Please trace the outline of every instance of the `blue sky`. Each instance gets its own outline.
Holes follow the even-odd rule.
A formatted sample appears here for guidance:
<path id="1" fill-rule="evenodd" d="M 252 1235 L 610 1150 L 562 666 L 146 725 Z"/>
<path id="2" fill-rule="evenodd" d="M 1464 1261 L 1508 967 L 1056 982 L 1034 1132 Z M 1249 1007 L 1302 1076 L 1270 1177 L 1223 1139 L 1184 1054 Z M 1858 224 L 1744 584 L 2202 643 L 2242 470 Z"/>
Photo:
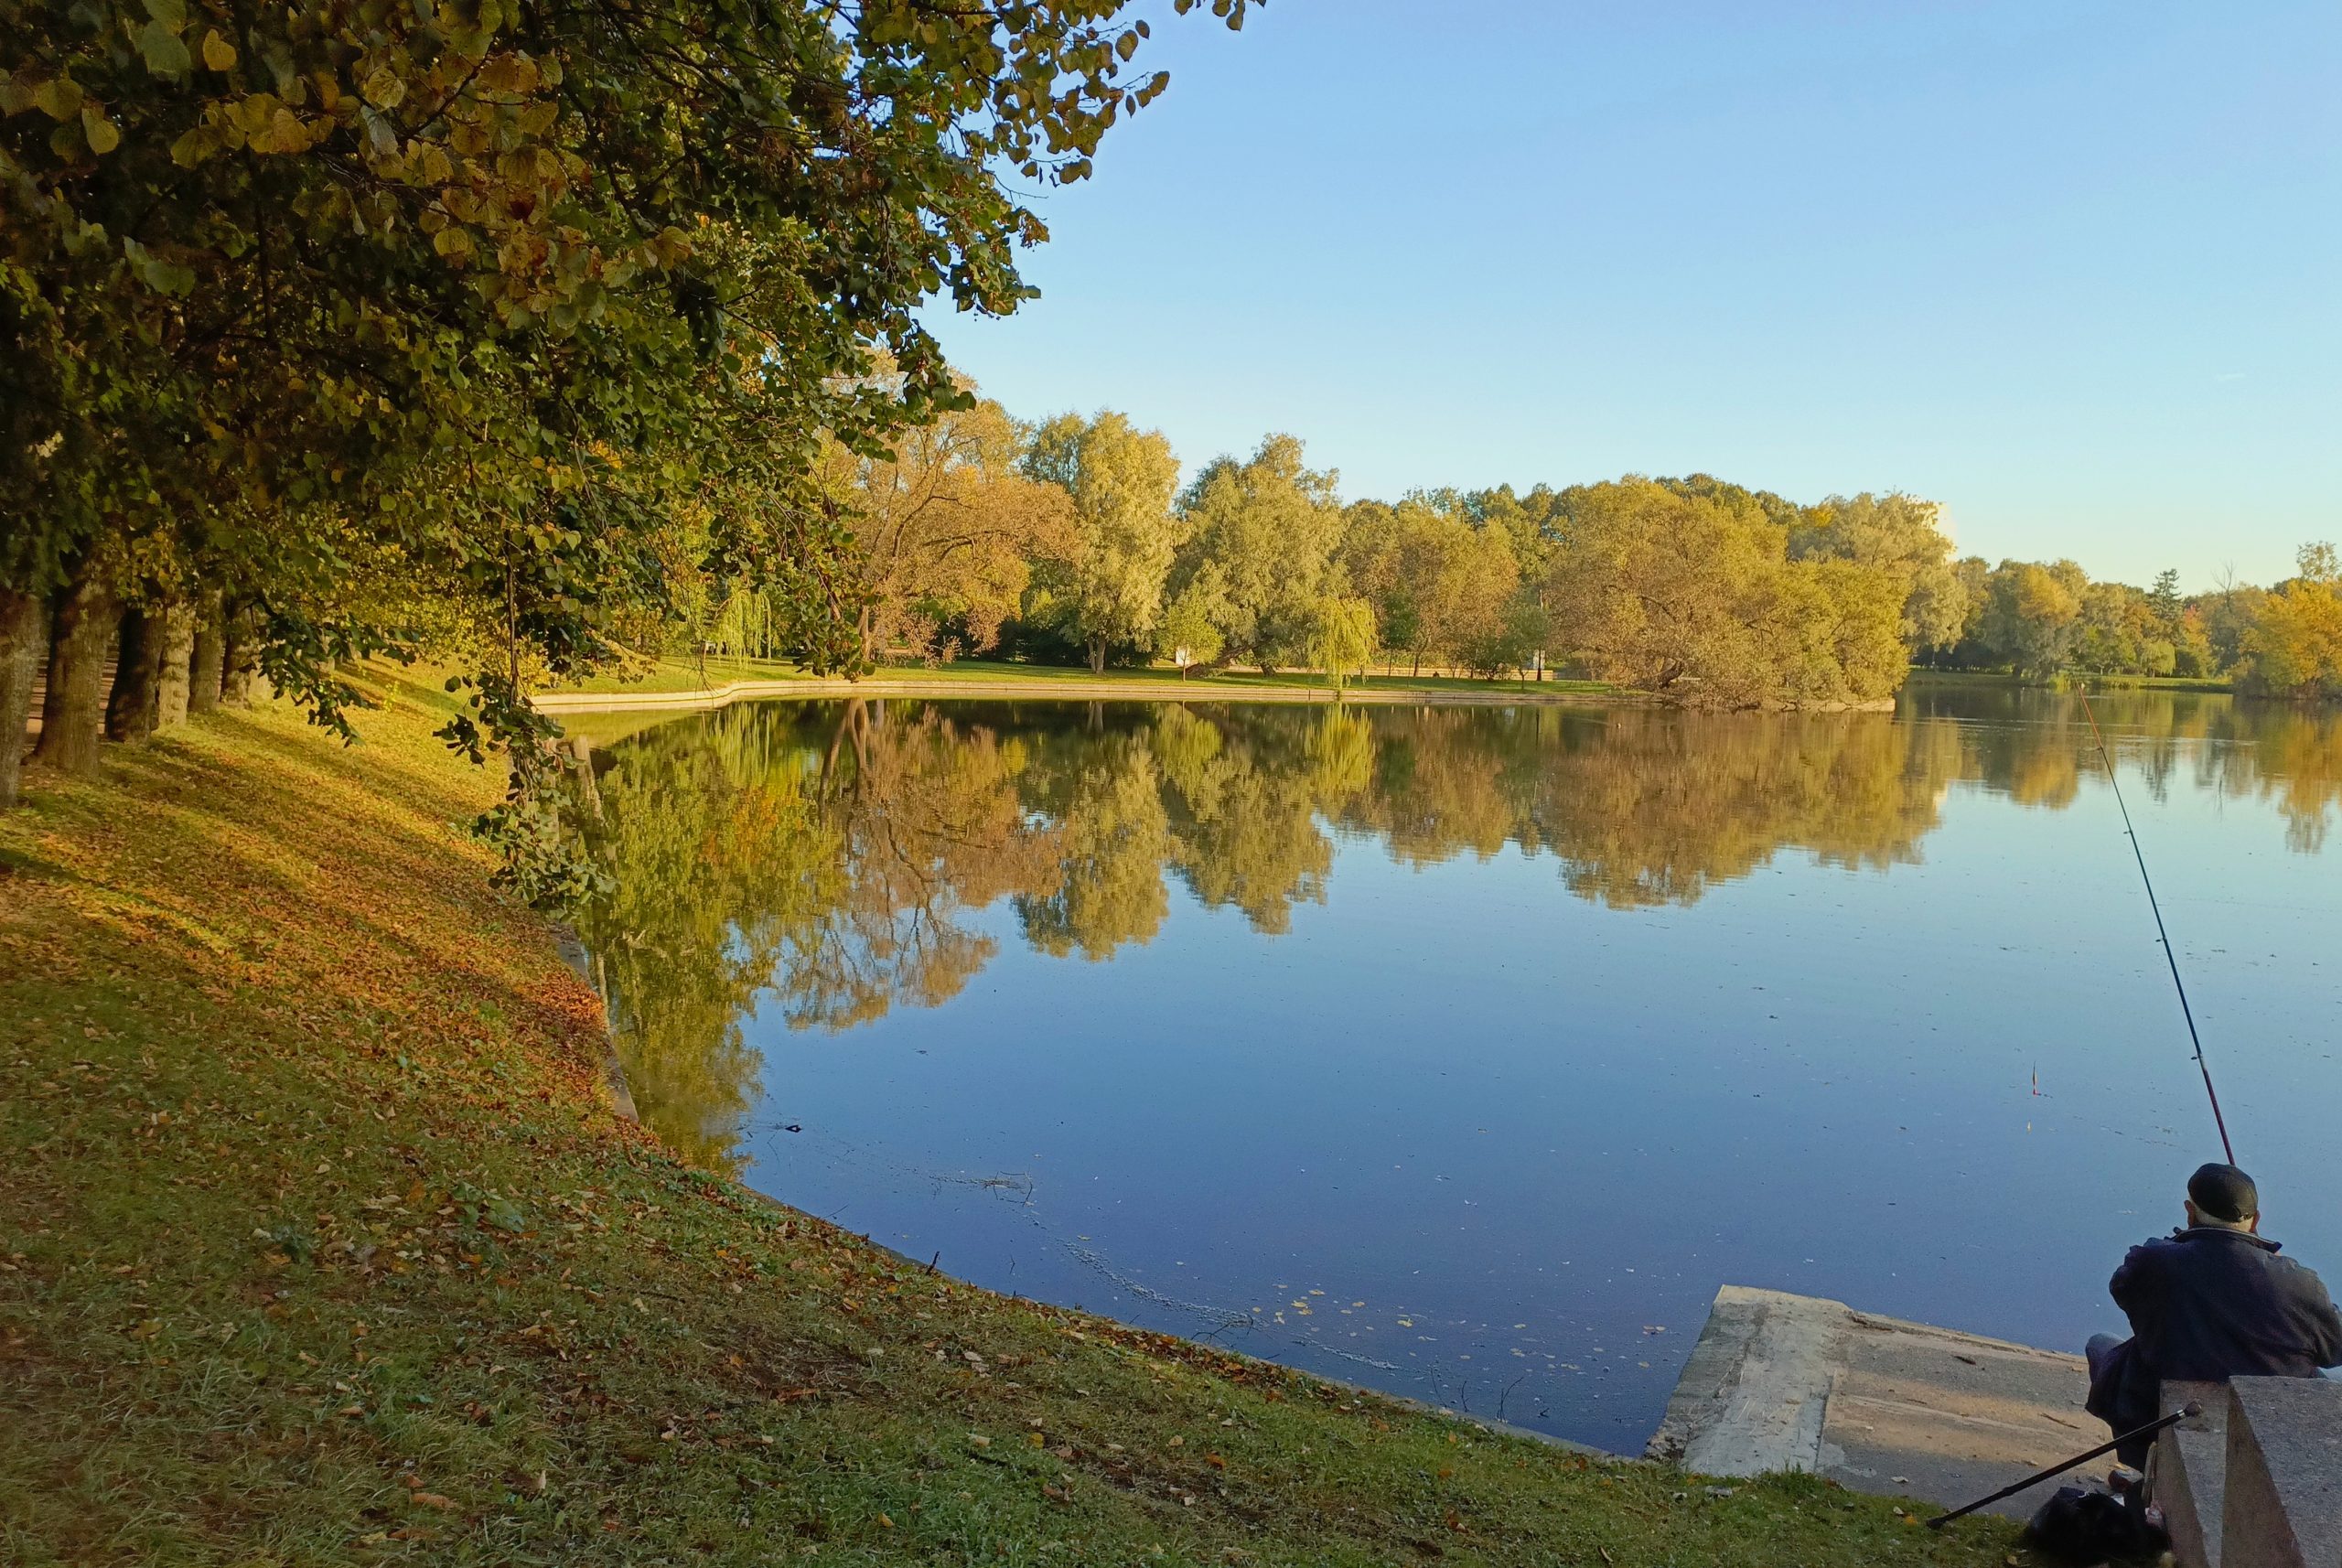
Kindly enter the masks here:
<path id="1" fill-rule="evenodd" d="M 2172 564 L 2190 586 L 2283 576 L 2299 541 L 2342 536 L 2342 13 L 2334 0 L 2200 5 L 1983 0 L 1966 4 L 1272 0 L 1237 36 L 1199 16 L 1157 23 L 1152 59 L 1174 71 L 1168 94 L 1109 136 L 1091 182 L 1038 198 L 1054 239 L 1027 258 L 1043 297 L 1007 320 L 936 317 L 952 358 L 1021 416 L 1113 406 L 1166 432 L 1189 466 L 1287 429 L 1358 498 L 1438 485 L 1528 484 L 1703 470 L 1798 498 L 1897 487 L 1946 502 L 1963 553 L 2079 560 L 2095 575 L 2142 580 Z"/>

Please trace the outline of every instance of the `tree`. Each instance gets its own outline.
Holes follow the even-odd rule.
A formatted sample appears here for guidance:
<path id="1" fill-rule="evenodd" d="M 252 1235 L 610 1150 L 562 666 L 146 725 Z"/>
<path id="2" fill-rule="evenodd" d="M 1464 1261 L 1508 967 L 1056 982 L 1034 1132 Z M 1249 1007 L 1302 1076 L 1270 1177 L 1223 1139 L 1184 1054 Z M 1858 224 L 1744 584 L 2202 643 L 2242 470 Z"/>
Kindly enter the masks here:
<path id="1" fill-rule="evenodd" d="M 2247 639 L 2253 626 L 2258 622 L 2267 597 L 2265 590 L 2251 585 L 2240 585 L 2229 580 L 2218 590 L 2198 599 L 2197 607 L 2203 618 L 2206 637 L 2211 651 L 2214 671 L 2224 672 L 2237 669 L 2247 658 Z"/>
<path id="2" fill-rule="evenodd" d="M 972 651 L 992 647 L 1002 621 L 1019 609 L 1035 561 L 1063 561 L 1074 549 L 1072 502 L 1063 488 L 1029 478 L 1021 468 L 1026 435 L 997 403 L 975 398 L 967 407 L 940 411 L 931 421 L 896 435 L 887 456 L 868 457 L 833 441 L 827 443 L 823 476 L 852 518 L 863 605 L 857 628 L 861 657 L 866 663 L 898 639 L 930 650 L 953 626 Z"/>
<path id="3" fill-rule="evenodd" d="M 1248 461 L 1221 456 L 1199 473 L 1179 502 L 1186 539 L 1172 577 L 1173 593 L 1181 593 L 1209 571 L 1216 589 L 1205 602 L 1231 659 L 1249 659 L 1264 670 L 1306 660 L 1315 632 L 1318 602 L 1335 585 L 1330 579 L 1344 522 L 1335 494 L 1336 476 L 1307 469 L 1301 443 L 1291 435 L 1270 435 Z"/>
<path id="4" fill-rule="evenodd" d="M 1166 436 L 1134 429 L 1125 415 L 1106 410 L 1087 422 L 1070 413 L 1048 421 L 1036 432 L 1024 465 L 1029 478 L 1058 487 L 1071 498 L 1073 544 L 1067 559 L 1047 564 L 1036 575 L 1033 610 L 1086 648 L 1092 673 L 1101 673 L 1112 646 L 1149 645 L 1160 613 L 1178 537 L 1171 508 L 1178 465 Z"/>
<path id="5" fill-rule="evenodd" d="M 2066 575 L 2039 564 L 2005 561 L 1992 574 L 1981 631 L 1982 643 L 1994 658 L 2025 674 L 2047 675 L 2062 671 L 2071 660 L 2082 607 L 2080 595 Z"/>
<path id="6" fill-rule="evenodd" d="M 2298 575 L 2266 596 L 2243 640 L 2246 676 L 2252 688 L 2272 694 L 2298 698 L 2342 698 L 2342 566 L 2331 543 L 2305 544 L 2298 553 Z"/>
<path id="7" fill-rule="evenodd" d="M 1155 650 L 1158 655 L 1175 661 L 1184 680 L 1192 665 L 1217 663 L 1224 649 L 1224 639 L 1211 608 L 1222 591 L 1216 574 L 1203 574 L 1187 585 L 1166 609 L 1157 629 Z"/>
<path id="8" fill-rule="evenodd" d="M 1410 497 L 1394 507 L 1380 501 L 1359 501 L 1344 511 L 1344 538 L 1338 557 L 1354 589 L 1370 598 L 1376 608 L 1385 648 L 1411 655 L 1415 673 L 1420 674 L 1423 656 L 1434 644 L 1438 618 L 1432 603 L 1449 533 L 1444 519 L 1421 499 Z"/>
<path id="9" fill-rule="evenodd" d="M 2175 636 L 2185 601 L 2180 592 L 2178 573 L 2175 569 L 2166 568 L 2158 574 L 2147 596 L 2150 608 L 2167 635 Z"/>
<path id="10" fill-rule="evenodd" d="M 1386 646 L 1409 654 L 1417 674 L 1426 655 L 1486 674 L 1518 662 L 1505 653 L 1508 621 L 1521 576 L 1512 532 L 1498 523 L 1475 521 L 1472 498 L 1413 493 L 1392 508 L 1379 502 L 1360 503 L 1345 514 L 1349 528 L 1337 558 L 1355 587 L 1376 606 Z"/>
<path id="11" fill-rule="evenodd" d="M 1869 703 L 1890 696 L 1903 680 L 1903 660 L 1881 657 L 1877 608 L 1901 592 L 1893 573 L 1849 560 L 1789 562 L 1786 527 L 1756 495 L 1714 481 L 1658 481 L 1631 478 L 1563 492 L 1567 518 L 1546 593 L 1560 639 L 1605 677 L 1692 705 L 1735 708 L 1788 703 Z"/>
<path id="12" fill-rule="evenodd" d="M 1499 529 L 1471 524 L 1460 515 L 1444 519 L 1429 596 L 1430 644 L 1451 663 L 1488 677 L 1519 662 L 1509 630 L 1508 614 L 1516 598 L 1520 576 L 1509 536 Z"/>
<path id="13" fill-rule="evenodd" d="M 1372 605 L 1359 597 L 1328 596 L 1321 598 L 1315 607 L 1313 647 L 1316 661 L 1338 694 L 1351 677 L 1363 672 L 1377 646 L 1377 630 Z"/>
<path id="14" fill-rule="evenodd" d="M 1957 643 L 1966 621 L 1968 590 L 1961 573 L 1951 564 L 1952 542 L 1942 527 L 1943 511 L 1939 504 L 1899 492 L 1880 495 L 1865 492 L 1851 497 L 1833 496 L 1802 513 L 1789 531 L 1789 552 L 1793 559 L 1841 559 L 1893 573 L 1905 587 L 1898 631 L 1913 657 Z"/>
<path id="15" fill-rule="evenodd" d="M 97 0 L 78 8 L 8 5 L 0 43 L 0 478 L 12 499 L 0 581 L 81 626 L 167 591 L 222 590 L 266 676 L 331 724 L 351 694 L 332 667 L 353 652 L 416 650 L 422 624 L 478 652 L 473 710 L 450 725 L 450 741 L 477 757 L 501 735 L 514 768 L 514 801 L 489 824 L 514 843 L 547 739 L 518 690 L 529 670 L 572 671 L 607 655 L 602 627 L 620 603 L 663 594 L 651 537 L 682 521 L 724 601 L 746 583 L 766 594 L 816 665 L 853 661 L 851 542 L 810 474 L 822 432 L 863 453 L 961 398 L 918 309 L 945 294 L 961 308 L 1005 313 L 1029 295 L 1013 257 L 1045 231 L 1008 185 L 1082 179 L 1106 128 L 1163 91 L 1164 73 L 1131 74 L 1145 29 L 1119 0 L 1057 0 L 973 10 L 926 0 L 735 7 L 593 0 L 565 8 L 361 6 L 314 0 L 236 13 Z M 77 664 L 113 640 L 107 628 L 49 640 L 78 736 L 91 688 Z M 860 374 L 871 345 L 890 352 L 903 381 L 881 390 Z M 0 607 L 2 653 L 22 642 L 15 600 Z M 1212 7 L 1237 26 L 1246 0 Z M 70 738 L 55 761 L 89 760 Z"/>

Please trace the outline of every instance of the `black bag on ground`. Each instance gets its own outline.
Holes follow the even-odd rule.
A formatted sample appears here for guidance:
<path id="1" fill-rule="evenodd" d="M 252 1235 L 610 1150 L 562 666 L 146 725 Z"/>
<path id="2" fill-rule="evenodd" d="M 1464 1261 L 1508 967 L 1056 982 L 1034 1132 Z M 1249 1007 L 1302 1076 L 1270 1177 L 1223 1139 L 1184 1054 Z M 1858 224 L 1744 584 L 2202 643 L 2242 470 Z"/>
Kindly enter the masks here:
<path id="1" fill-rule="evenodd" d="M 2077 1564 L 2095 1564 L 2111 1561 L 2153 1560 L 2170 1547 L 2169 1534 L 2149 1520 L 2135 1491 L 2122 1497 L 2070 1485 L 2061 1487 L 2031 1519 L 2023 1536 L 2025 1543 L 2057 1560 Z"/>

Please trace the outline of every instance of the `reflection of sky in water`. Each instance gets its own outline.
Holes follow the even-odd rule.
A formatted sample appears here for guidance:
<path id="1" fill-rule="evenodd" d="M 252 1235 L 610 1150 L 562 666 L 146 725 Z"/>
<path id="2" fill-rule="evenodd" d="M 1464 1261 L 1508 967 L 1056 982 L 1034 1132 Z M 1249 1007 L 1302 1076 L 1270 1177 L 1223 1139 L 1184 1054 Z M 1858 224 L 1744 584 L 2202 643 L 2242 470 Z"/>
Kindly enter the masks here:
<path id="1" fill-rule="evenodd" d="M 2102 1287 L 2123 1246 L 2173 1223 L 2184 1173 L 2218 1150 L 2111 794 L 2087 773 L 2022 805 L 2024 765 L 1955 770 L 1914 864 L 1850 873 L 1792 847 L 1690 903 L 1622 911 L 1572 895 L 1552 856 L 1466 854 L 1418 870 L 1395 863 L 1375 832 L 1337 831 L 1324 902 L 1295 905 L 1286 934 L 1262 936 L 1233 908 L 1206 908 L 1175 877 L 1160 931 L 1099 963 L 1035 952 L 1005 898 L 967 918 L 998 950 L 953 998 L 832 1035 L 747 1022 L 766 1065 L 746 1147 L 756 1186 L 976 1282 L 1211 1337 L 1237 1348 L 1613 1447 L 1636 1447 L 1654 1423 L 1719 1283 L 1769 1285 L 2032 1343 L 2068 1347 L 2116 1321 Z M 2214 742 L 2180 742 L 2156 789 L 2119 737 L 2132 807 L 2159 885 L 2244 1165 L 2262 1181 L 2272 1233 L 2342 1282 L 2342 1197 L 2325 1155 L 2341 1072 L 2342 898 L 2332 867 L 2254 790 L 2211 788 Z M 1959 728 L 1970 746 L 2073 750 L 2046 725 L 2009 724 L 1999 695 Z"/>

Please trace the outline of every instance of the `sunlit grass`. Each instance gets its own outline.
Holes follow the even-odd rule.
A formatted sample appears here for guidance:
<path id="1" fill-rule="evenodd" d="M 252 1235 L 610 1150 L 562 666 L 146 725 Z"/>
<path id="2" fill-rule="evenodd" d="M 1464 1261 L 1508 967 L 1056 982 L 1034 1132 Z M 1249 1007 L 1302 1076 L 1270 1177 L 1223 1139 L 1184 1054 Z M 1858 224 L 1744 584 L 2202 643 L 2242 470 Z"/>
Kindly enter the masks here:
<path id="1" fill-rule="evenodd" d="M 678 1164 L 607 1110 L 596 1004 L 557 961 L 543 922 L 488 890 L 486 858 L 456 826 L 496 795 L 500 776 L 450 761 L 420 710 L 401 699 L 358 720 L 367 744 L 345 750 L 283 711 L 225 715 L 110 758 L 97 784 L 36 779 L 30 806 L 0 827 L 0 1560 L 12 1563 L 771 1563 L 785 1561 L 987 1563 L 2000 1563 L 2010 1532 L 1991 1520 L 1936 1537 L 1879 1502 L 1804 1477 L 1712 1489 L 1663 1468 L 1585 1458 L 1152 1335 L 969 1288 Z"/>

